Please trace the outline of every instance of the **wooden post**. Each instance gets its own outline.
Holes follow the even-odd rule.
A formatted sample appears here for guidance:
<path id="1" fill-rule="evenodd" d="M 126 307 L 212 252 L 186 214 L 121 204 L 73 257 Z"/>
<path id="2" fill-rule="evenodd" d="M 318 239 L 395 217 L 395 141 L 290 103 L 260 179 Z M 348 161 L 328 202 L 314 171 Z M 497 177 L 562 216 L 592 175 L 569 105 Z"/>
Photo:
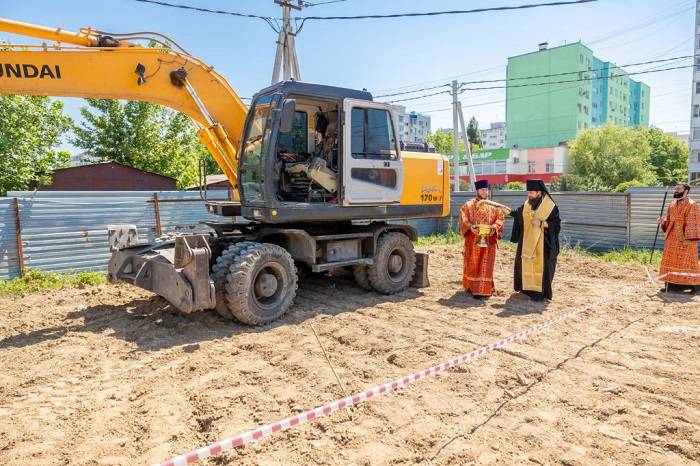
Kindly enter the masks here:
<path id="1" fill-rule="evenodd" d="M 153 193 L 154 206 L 155 210 L 156 232 L 156 237 L 161 237 L 162 235 L 162 230 L 160 212 L 158 196 L 157 192 Z"/>
<path id="2" fill-rule="evenodd" d="M 18 261 L 20 276 L 24 275 L 25 267 L 23 251 L 23 245 L 21 227 L 20 212 L 18 200 L 16 197 L 13 200 L 13 208 L 15 220 L 15 231 L 17 247 Z"/>

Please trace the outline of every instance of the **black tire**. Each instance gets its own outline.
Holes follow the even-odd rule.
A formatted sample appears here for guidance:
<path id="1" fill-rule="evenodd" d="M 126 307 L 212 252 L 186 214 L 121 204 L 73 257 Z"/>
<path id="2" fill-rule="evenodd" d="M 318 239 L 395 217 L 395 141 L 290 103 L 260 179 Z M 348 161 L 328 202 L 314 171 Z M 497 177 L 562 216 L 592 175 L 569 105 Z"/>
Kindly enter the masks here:
<path id="1" fill-rule="evenodd" d="M 408 287 L 414 274 L 416 260 L 413 246 L 409 238 L 405 234 L 397 232 L 390 232 L 382 235 L 378 240 L 374 260 L 374 264 L 368 267 L 368 276 L 369 282 L 376 291 L 385 294 L 394 294 L 402 291 Z"/>
<path id="2" fill-rule="evenodd" d="M 374 289 L 369 281 L 368 274 L 368 268 L 365 266 L 353 266 L 353 273 L 356 283 L 362 288 L 368 291 L 373 291 Z"/>
<path id="3" fill-rule="evenodd" d="M 230 268 L 233 264 L 236 257 L 249 248 L 258 244 L 250 241 L 243 241 L 238 243 L 228 246 L 215 261 L 213 265 L 210 277 L 215 284 L 216 301 L 215 310 L 223 317 L 233 321 L 234 317 L 229 310 L 225 294 L 225 289 L 227 282 L 227 276 L 230 272 Z"/>
<path id="4" fill-rule="evenodd" d="M 228 309 L 233 316 L 244 324 L 255 325 L 262 325 L 273 321 L 284 315 L 292 304 L 295 297 L 298 284 L 297 272 L 291 255 L 283 248 L 274 244 L 262 243 L 257 243 L 252 247 L 248 248 L 236 257 L 227 277 L 226 294 Z"/>
<path id="5" fill-rule="evenodd" d="M 241 240 L 238 238 L 223 236 L 219 236 L 221 237 L 216 237 L 210 240 L 210 247 L 212 255 L 210 262 L 210 267 L 213 269 L 217 259 L 230 247 L 237 241 Z"/>

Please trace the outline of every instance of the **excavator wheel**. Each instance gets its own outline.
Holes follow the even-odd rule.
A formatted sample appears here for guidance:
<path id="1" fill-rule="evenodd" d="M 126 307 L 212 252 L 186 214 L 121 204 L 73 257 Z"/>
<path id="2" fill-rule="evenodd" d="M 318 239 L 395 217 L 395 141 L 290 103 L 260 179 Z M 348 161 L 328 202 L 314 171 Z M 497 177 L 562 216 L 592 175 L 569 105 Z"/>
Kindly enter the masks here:
<path id="1" fill-rule="evenodd" d="M 352 270 L 356 283 L 362 288 L 368 291 L 373 291 L 374 289 L 369 281 L 368 274 L 368 268 L 365 266 L 354 266 Z"/>
<path id="2" fill-rule="evenodd" d="M 210 276 L 214 283 L 216 295 L 216 303 L 215 310 L 223 317 L 227 319 L 233 320 L 234 318 L 228 308 L 228 304 L 225 295 L 225 289 L 230 268 L 236 257 L 249 248 L 257 244 L 249 241 L 243 241 L 238 243 L 228 246 L 216 259 L 212 268 L 212 272 Z"/>
<path id="3" fill-rule="evenodd" d="M 389 232 L 382 235 L 378 240 L 373 264 L 367 267 L 369 282 L 376 291 L 388 295 L 400 292 L 408 287 L 412 279 L 416 265 L 416 259 L 413 245 L 407 235 L 399 232 Z"/>
<path id="4" fill-rule="evenodd" d="M 295 297 L 298 284 L 297 270 L 290 254 L 280 246 L 266 243 L 255 243 L 236 256 L 228 274 L 225 294 L 228 305 L 228 309 L 235 318 L 243 323 L 251 325 L 260 325 L 268 323 L 284 315 L 292 304 Z"/>

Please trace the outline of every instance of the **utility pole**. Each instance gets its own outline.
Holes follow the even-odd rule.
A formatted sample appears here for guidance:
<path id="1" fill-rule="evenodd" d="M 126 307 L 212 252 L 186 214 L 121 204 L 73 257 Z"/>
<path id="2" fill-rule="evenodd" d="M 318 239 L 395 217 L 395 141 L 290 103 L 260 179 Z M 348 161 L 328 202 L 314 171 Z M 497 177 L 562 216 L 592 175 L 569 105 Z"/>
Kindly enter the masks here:
<path id="1" fill-rule="evenodd" d="M 455 79 L 452 83 L 452 89 L 451 93 L 453 98 L 453 162 L 454 184 L 453 192 L 460 192 L 460 180 L 459 151 L 458 147 L 459 141 L 459 129 L 461 128 L 462 137 L 465 145 L 466 157 L 469 172 L 470 186 L 471 191 L 475 191 L 475 173 L 472 159 L 470 143 L 466 131 L 464 119 L 461 104 L 458 99 L 458 83 Z"/>
<path id="2" fill-rule="evenodd" d="M 473 162 L 471 150 L 471 146 L 465 126 L 465 121 L 461 105 L 459 101 L 457 102 L 458 112 L 459 118 L 462 135 L 465 146 L 466 156 L 469 173 L 470 183 L 470 187 L 471 191 L 476 191 L 475 185 L 476 177 Z"/>
<path id="3" fill-rule="evenodd" d="M 282 80 L 301 80 L 301 74 L 295 46 L 295 38 L 296 34 L 293 30 L 291 24 L 291 10 L 301 10 L 303 4 L 301 0 L 297 0 L 296 5 L 293 0 L 274 0 L 274 3 L 282 6 L 283 14 L 283 24 L 279 31 L 277 42 L 277 47 L 271 83 L 273 84 Z M 280 78 L 280 71 L 284 72 Z"/>
<path id="4" fill-rule="evenodd" d="M 455 79 L 452 83 L 452 89 L 451 93 L 453 98 L 452 102 L 453 108 L 453 182 L 453 192 L 460 192 L 460 177 L 459 154 L 458 145 L 459 141 L 458 132 L 458 83 Z"/>

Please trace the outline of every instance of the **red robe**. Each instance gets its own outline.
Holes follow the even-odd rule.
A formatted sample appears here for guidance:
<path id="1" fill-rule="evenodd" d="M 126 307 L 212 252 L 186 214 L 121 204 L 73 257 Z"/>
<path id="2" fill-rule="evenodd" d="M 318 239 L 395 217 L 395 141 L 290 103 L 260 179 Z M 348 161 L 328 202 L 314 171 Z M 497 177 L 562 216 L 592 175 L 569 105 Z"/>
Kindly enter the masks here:
<path id="1" fill-rule="evenodd" d="M 659 273 L 661 280 L 671 284 L 684 285 L 700 285 L 700 264 L 698 260 L 698 242 L 700 238 L 700 206 L 690 199 L 686 198 L 678 200 L 674 200 L 669 207 L 666 219 L 661 225 L 665 235 L 665 244 Z"/>
<path id="2" fill-rule="evenodd" d="M 463 267 L 463 287 L 477 296 L 490 296 L 494 290 L 493 274 L 498 241 L 502 237 L 504 222 L 504 216 L 501 210 L 484 204 L 477 206 L 478 199 L 472 199 L 464 204 L 460 212 L 460 232 L 464 238 Z M 494 225 L 495 229 L 487 239 L 489 247 L 479 247 L 479 235 L 472 232 L 470 226 L 479 224 Z"/>

